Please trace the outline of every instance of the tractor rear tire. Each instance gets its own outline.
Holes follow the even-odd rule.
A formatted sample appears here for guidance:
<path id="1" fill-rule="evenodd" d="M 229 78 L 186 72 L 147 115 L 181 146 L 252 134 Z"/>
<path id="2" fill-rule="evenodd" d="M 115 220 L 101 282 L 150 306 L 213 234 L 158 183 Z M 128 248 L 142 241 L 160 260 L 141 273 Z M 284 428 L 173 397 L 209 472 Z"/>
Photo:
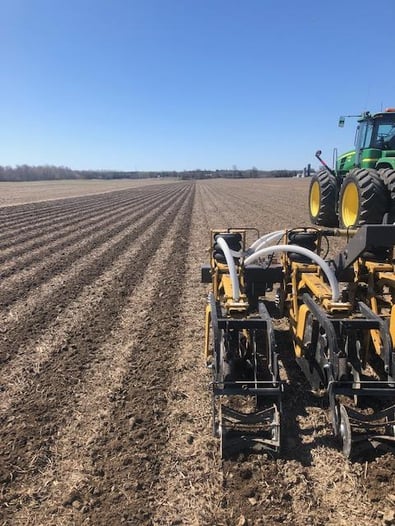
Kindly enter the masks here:
<path id="1" fill-rule="evenodd" d="M 309 189 L 309 209 L 310 219 L 313 224 L 330 227 L 334 227 L 338 226 L 338 221 L 336 209 L 338 190 L 336 178 L 324 170 L 312 176 Z"/>
<path id="2" fill-rule="evenodd" d="M 378 224 L 382 223 L 383 217 L 388 209 L 388 193 L 384 183 L 377 170 L 356 168 L 350 171 L 344 179 L 340 190 L 339 203 L 338 209 L 340 226 L 344 228 L 354 227 L 366 224 Z"/>
<path id="3" fill-rule="evenodd" d="M 390 200 L 388 214 L 388 218 L 387 222 L 391 224 L 395 222 L 395 170 L 391 168 L 385 168 L 377 170 L 379 173 L 388 191 L 390 196 Z"/>

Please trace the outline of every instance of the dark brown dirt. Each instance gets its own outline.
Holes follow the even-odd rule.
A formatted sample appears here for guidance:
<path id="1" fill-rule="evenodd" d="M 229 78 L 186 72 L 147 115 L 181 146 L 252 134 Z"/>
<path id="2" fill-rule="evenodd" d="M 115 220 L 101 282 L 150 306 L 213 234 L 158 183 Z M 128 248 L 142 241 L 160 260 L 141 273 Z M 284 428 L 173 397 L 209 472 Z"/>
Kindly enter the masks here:
<path id="1" fill-rule="evenodd" d="M 263 233 L 281 228 L 301 226 L 307 224 L 307 180 L 211 181 L 150 185 L 91 195 L 0 208 L 0 441 L 0 523 L 6 525 L 118 524 L 185 525 L 384 525 L 395 524 L 394 456 L 386 455 L 369 462 L 348 463 L 338 451 L 322 401 L 310 393 L 302 375 L 294 363 L 284 322 L 276 322 L 283 376 L 289 379 L 284 401 L 284 452 L 277 461 L 265 455 L 245 456 L 221 463 L 216 440 L 211 435 L 210 377 L 202 357 L 204 312 L 207 287 L 200 284 L 200 265 L 206 262 L 210 227 L 255 226 Z"/>

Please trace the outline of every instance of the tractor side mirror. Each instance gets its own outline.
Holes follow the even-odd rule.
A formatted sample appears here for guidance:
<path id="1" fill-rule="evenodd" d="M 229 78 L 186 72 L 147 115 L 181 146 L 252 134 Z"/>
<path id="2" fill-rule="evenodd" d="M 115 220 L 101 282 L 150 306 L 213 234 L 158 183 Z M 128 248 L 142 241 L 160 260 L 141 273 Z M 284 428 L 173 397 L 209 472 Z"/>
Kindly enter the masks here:
<path id="1" fill-rule="evenodd" d="M 345 122 L 345 118 L 346 117 L 343 116 L 339 117 L 338 126 L 340 127 L 344 127 Z"/>

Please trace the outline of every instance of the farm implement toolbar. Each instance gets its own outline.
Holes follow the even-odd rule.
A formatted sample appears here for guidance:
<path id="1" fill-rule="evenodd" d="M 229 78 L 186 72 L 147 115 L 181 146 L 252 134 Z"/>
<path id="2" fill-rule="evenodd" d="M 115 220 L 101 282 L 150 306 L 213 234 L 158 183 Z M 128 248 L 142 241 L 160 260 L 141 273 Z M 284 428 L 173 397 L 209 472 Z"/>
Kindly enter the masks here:
<path id="1" fill-rule="evenodd" d="M 202 282 L 211 284 L 205 316 L 205 359 L 212 370 L 213 432 L 220 438 L 221 456 L 225 457 L 242 449 L 265 450 L 274 455 L 281 455 L 282 420 L 286 419 L 282 402 L 287 395 L 286 382 L 281 377 L 273 317 L 287 319 L 293 346 L 289 350 L 306 377 L 312 390 L 320 394 L 327 403 L 334 435 L 345 456 L 352 458 L 374 450 L 395 451 L 395 277 L 393 255 L 395 240 L 395 225 L 366 225 L 357 230 L 323 229 L 306 227 L 274 232 L 259 237 L 247 248 L 247 239 L 255 229 L 232 228 L 211 231 L 209 264 L 202 267 Z M 329 250 L 329 237 L 347 237 L 348 244 L 335 258 L 327 260 L 321 255 Z"/>

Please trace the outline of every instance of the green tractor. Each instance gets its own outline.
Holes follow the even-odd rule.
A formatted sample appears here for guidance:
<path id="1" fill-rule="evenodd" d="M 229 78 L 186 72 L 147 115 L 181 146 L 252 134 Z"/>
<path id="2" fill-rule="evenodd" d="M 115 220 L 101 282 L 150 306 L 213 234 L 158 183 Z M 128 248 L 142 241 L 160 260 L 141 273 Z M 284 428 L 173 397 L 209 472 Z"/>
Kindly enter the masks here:
<path id="1" fill-rule="evenodd" d="M 309 191 L 309 212 L 312 223 L 321 226 L 349 228 L 364 224 L 391 223 L 395 223 L 395 108 L 390 108 L 382 112 L 374 114 L 366 112 L 359 116 L 355 142 L 355 150 L 350 151 L 338 157 L 334 163 L 335 168 L 331 169 L 321 158 L 321 151 L 317 151 L 316 156 L 323 166 L 323 170 L 313 175 L 311 179 Z M 340 117 L 339 126 L 344 126 L 345 117 Z"/>

